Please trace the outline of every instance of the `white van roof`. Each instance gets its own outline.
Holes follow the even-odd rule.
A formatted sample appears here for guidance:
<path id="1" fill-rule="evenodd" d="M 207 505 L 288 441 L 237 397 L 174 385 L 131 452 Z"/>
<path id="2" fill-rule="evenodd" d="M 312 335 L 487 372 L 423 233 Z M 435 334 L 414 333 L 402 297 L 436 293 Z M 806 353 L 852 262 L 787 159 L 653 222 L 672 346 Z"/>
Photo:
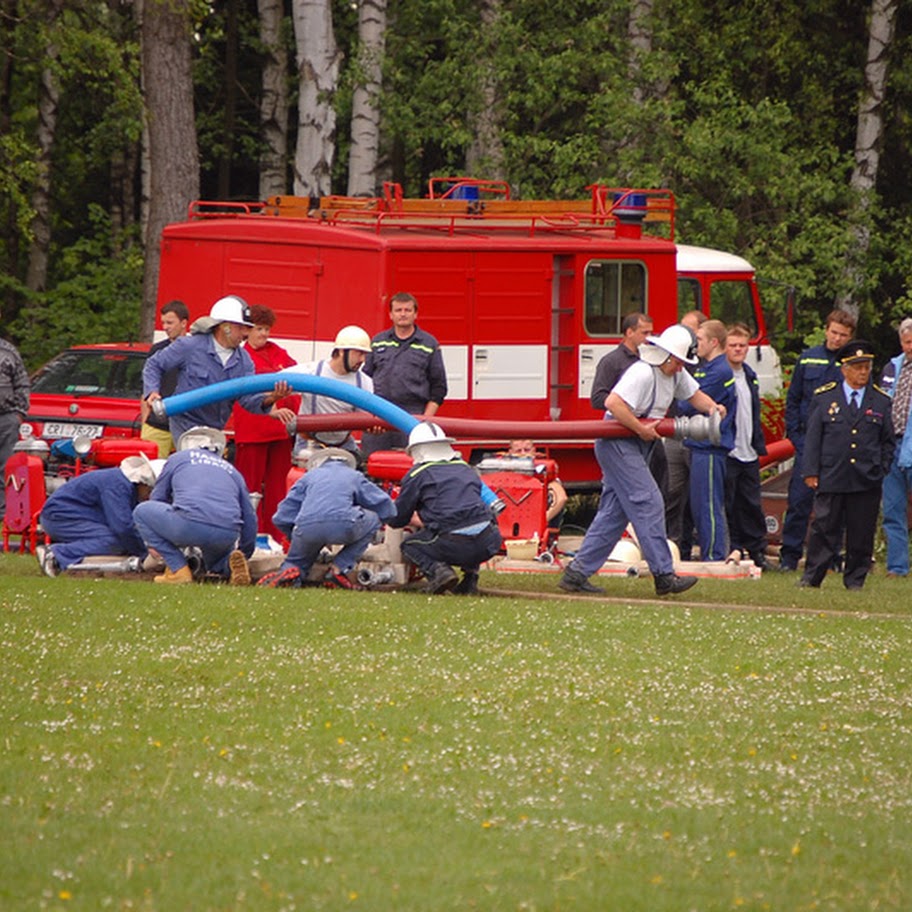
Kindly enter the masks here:
<path id="1" fill-rule="evenodd" d="M 754 267 L 745 259 L 736 255 L 721 251 L 703 247 L 684 245 L 677 245 L 677 269 L 678 273 L 703 272 L 747 272 L 754 273 Z"/>

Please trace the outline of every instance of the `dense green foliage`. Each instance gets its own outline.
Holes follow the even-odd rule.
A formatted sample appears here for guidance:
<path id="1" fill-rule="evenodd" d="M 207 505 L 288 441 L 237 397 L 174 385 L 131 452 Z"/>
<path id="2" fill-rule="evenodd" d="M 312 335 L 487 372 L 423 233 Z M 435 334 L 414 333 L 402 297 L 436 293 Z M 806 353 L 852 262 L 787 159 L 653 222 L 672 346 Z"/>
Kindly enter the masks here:
<path id="1" fill-rule="evenodd" d="M 409 195 L 423 193 L 429 175 L 463 173 L 484 74 L 496 83 L 505 175 L 517 194 L 528 198 L 579 196 L 593 180 L 628 186 L 669 186 L 678 197 L 678 237 L 740 253 L 757 265 L 780 349 L 797 350 L 839 293 L 849 235 L 849 183 L 867 42 L 866 4 L 829 0 L 734 4 L 693 0 L 656 0 L 650 21 L 651 51 L 634 55 L 628 38 L 629 0 L 568 0 L 558 8 L 545 0 L 502 0 L 496 27 L 483 27 L 479 3 L 468 0 L 390 0 L 382 109 L 382 169 L 377 178 L 401 181 Z M 81 341 L 123 334 L 123 311 L 139 308 L 140 291 L 129 229 L 140 221 L 141 102 L 137 27 L 129 4 L 69 1 L 57 25 L 45 22 L 49 0 L 5 0 L 0 17 L 9 75 L 0 87 L 0 285 L 7 329 L 33 364 L 43 358 L 51 340 Z M 262 59 L 255 0 L 222 0 L 198 5 L 195 87 L 204 197 L 256 198 L 257 162 L 262 143 L 257 122 Z M 886 127 L 871 244 L 864 266 L 861 332 L 893 351 L 892 323 L 907 311 L 912 249 L 905 241 L 912 223 L 912 189 L 905 178 L 912 165 L 912 55 L 906 53 L 912 34 L 912 8 L 902 4 L 892 49 L 884 114 Z M 60 50 L 53 67 L 61 95 L 52 159 L 50 263 L 46 293 L 25 291 L 35 179 L 38 87 L 49 41 Z M 334 0 L 334 22 L 343 63 L 335 104 L 339 115 L 334 190 L 345 192 L 348 120 L 356 72 L 357 10 L 349 0 Z M 797 292 L 794 332 L 786 332 L 784 285 Z M 28 331 L 36 309 L 42 316 L 42 334 Z M 295 60 L 289 0 L 286 39 Z M 78 278 L 76 321 L 69 307 Z M 94 276 L 82 275 L 92 259 Z M 30 316 L 9 323 L 23 309 Z"/>

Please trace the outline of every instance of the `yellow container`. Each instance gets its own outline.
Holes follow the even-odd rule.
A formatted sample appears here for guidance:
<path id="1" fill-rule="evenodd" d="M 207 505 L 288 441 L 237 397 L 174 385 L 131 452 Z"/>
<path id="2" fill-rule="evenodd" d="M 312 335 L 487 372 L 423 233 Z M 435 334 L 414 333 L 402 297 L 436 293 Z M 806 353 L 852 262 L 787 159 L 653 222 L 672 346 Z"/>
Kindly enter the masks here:
<path id="1" fill-rule="evenodd" d="M 538 541 L 535 539 L 517 539 L 513 540 L 507 540 L 505 544 L 507 558 L 511 560 L 530 561 L 534 560 L 538 552 Z"/>

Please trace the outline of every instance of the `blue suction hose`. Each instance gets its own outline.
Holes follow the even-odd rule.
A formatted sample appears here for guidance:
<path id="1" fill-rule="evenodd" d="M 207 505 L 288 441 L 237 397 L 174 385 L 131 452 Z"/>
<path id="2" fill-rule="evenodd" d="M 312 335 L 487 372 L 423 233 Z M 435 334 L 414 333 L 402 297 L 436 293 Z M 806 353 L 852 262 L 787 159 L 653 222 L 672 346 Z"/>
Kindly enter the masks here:
<path id="1" fill-rule="evenodd" d="M 190 410 L 227 399 L 235 399 L 245 395 L 271 391 L 276 382 L 286 382 L 293 390 L 324 396 L 342 401 L 375 415 L 388 424 L 407 434 L 419 423 L 417 419 L 398 406 L 366 390 L 328 378 L 293 372 L 257 374 L 217 383 L 155 401 L 152 406 L 156 415 L 163 417 L 178 415 Z M 482 497 L 487 506 L 495 509 L 502 504 L 492 490 L 482 482 Z"/>

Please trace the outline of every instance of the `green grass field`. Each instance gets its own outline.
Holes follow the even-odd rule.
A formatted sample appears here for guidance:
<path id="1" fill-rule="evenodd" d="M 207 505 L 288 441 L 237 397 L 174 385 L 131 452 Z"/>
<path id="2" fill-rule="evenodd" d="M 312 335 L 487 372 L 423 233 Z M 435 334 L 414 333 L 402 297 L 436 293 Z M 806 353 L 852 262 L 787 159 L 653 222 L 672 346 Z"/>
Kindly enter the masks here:
<path id="1" fill-rule="evenodd" d="M 680 600 L 650 601 L 650 580 L 609 580 L 610 599 L 557 597 L 556 578 L 483 575 L 482 586 L 512 592 L 469 599 L 425 595 L 154 586 L 136 582 L 43 578 L 30 557 L 0 555 L 0 827 L 0 910 L 537 910 L 697 910 L 910 910 L 912 894 L 912 582 L 872 577 L 862 593 L 845 593 L 835 578 L 816 592 L 795 589 L 795 577 L 771 574 L 758 581 L 704 581 Z"/>

